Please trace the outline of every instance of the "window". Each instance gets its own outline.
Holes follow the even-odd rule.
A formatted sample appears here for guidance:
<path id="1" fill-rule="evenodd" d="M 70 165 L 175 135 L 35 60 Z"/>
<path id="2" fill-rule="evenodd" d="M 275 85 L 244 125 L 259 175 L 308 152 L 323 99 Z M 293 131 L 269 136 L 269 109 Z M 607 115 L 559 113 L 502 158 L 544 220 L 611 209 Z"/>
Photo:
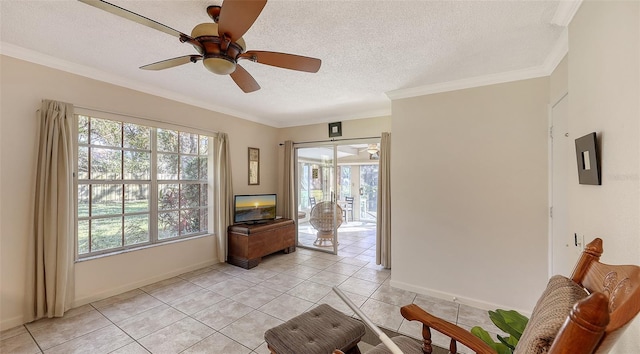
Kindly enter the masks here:
<path id="1" fill-rule="evenodd" d="M 343 166 L 338 166 L 340 177 L 339 185 L 341 198 L 349 196 L 352 196 L 351 189 L 351 176 L 352 172 L 351 170 L 351 166 L 347 165 L 341 165 Z"/>
<path id="2" fill-rule="evenodd" d="M 211 217 L 209 205 L 210 193 L 209 170 L 212 156 L 209 152 L 210 137 L 181 131 L 151 127 L 131 123 L 78 115 L 77 208 L 77 252 L 79 258 L 129 249 L 165 241 L 206 234 Z"/>

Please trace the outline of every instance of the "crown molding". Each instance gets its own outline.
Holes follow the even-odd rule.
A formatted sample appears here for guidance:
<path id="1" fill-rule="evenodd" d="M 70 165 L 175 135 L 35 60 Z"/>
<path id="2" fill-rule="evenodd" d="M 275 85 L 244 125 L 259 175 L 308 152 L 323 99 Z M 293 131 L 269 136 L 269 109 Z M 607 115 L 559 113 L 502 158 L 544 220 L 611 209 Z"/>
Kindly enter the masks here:
<path id="1" fill-rule="evenodd" d="M 412 88 L 402 89 L 390 91 L 386 93 L 391 100 L 395 100 L 439 93 L 459 90 L 463 89 L 479 87 L 509 82 L 541 77 L 549 75 L 543 66 L 539 66 L 530 68 L 470 78 L 440 83 Z"/>
<path id="2" fill-rule="evenodd" d="M 351 120 L 392 115 L 390 101 L 387 107 L 341 115 L 328 116 L 321 119 L 310 119 L 305 122 L 299 121 L 292 124 L 262 119 L 243 112 L 215 105 L 172 92 L 147 85 L 119 76 L 111 74 L 89 67 L 73 63 L 8 43 L 0 41 L 0 54 L 104 82 L 205 109 L 277 128 L 281 128 L 346 120 Z M 566 27 L 542 65 L 524 69 L 422 86 L 411 88 L 394 90 L 386 92 L 387 97 L 392 100 L 407 98 L 464 89 L 549 76 L 568 52 L 568 32 Z M 571 18 L 581 3 L 581 0 L 569 2 L 575 5 L 572 9 Z"/>
<path id="3" fill-rule="evenodd" d="M 111 74 L 89 67 L 77 64 L 5 42 L 0 42 L 0 54 L 74 74 L 96 80 L 138 91 L 160 97 L 216 112 L 274 127 L 277 127 L 277 123 L 272 121 L 267 121 L 243 112 L 212 104 L 191 98 L 191 97 L 160 89 L 150 85 L 141 84 L 141 83 L 124 77 Z"/>
<path id="4" fill-rule="evenodd" d="M 567 54 L 569 50 L 568 35 L 568 28 L 565 27 L 562 32 L 560 36 L 551 50 L 544 62 L 542 66 L 543 70 L 548 73 L 546 75 L 551 75 L 555 69 L 562 60 Z"/>
<path id="5" fill-rule="evenodd" d="M 518 70 L 475 77 L 452 81 L 416 87 L 412 88 L 400 89 L 386 92 L 386 95 L 392 100 L 421 96 L 458 90 L 485 86 L 535 78 L 549 76 L 568 52 L 568 31 L 565 27 L 551 51 L 547 56 L 542 65 L 534 67 Z"/>
<path id="6" fill-rule="evenodd" d="M 283 124 L 277 127 L 282 128 L 293 127 L 317 124 L 329 123 L 339 121 L 344 121 L 362 119 L 381 117 L 392 116 L 391 107 L 391 103 L 389 100 L 385 108 L 376 109 L 359 111 L 355 113 L 351 113 L 342 115 L 337 115 L 325 116 L 322 118 L 315 119 L 311 119 L 304 121 L 298 121 L 293 124 Z"/>
<path id="7" fill-rule="evenodd" d="M 555 13 L 550 23 L 556 25 L 563 27 L 567 27 L 570 23 L 573 18 L 584 0 L 564 0 L 560 1 Z"/>

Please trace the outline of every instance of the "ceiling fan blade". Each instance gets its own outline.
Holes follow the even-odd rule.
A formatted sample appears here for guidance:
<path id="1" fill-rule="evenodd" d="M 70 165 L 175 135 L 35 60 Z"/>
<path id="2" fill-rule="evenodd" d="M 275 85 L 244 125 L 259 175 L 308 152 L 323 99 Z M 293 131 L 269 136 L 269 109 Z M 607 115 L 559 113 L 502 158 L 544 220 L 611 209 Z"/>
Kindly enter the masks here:
<path id="1" fill-rule="evenodd" d="M 191 62 L 195 63 L 197 61 L 202 59 L 202 56 L 198 55 L 188 55 L 165 60 L 150 64 L 140 67 L 140 69 L 149 70 L 161 70 L 185 64 Z"/>
<path id="2" fill-rule="evenodd" d="M 314 73 L 320 69 L 321 63 L 320 59 L 296 55 L 284 53 L 265 51 L 249 51 L 240 55 L 240 58 L 247 59 L 263 64 L 289 69 Z"/>
<path id="3" fill-rule="evenodd" d="M 218 30 L 220 37 L 224 34 L 231 39 L 232 42 L 235 42 L 242 37 L 253 24 L 266 4 L 267 0 L 225 0 L 220 11 L 220 14 L 218 24 Z"/>
<path id="4" fill-rule="evenodd" d="M 234 72 L 230 74 L 231 77 L 234 81 L 245 93 L 249 93 L 260 89 L 259 84 L 255 80 L 243 67 L 236 63 L 236 68 Z"/>
<path id="5" fill-rule="evenodd" d="M 166 33 L 179 38 L 184 42 L 188 39 L 192 39 L 191 37 L 165 25 L 153 20 L 105 1 L 101 0 L 77 0 L 79 1 L 111 13 L 124 18 L 152 28 Z"/>

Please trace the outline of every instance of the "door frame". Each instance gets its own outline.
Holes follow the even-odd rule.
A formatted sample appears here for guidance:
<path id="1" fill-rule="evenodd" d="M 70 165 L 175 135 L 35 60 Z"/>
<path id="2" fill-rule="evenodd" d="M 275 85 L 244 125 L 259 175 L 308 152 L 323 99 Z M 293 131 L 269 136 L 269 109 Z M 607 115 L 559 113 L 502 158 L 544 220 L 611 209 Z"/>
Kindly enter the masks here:
<path id="1" fill-rule="evenodd" d="M 335 189 L 337 185 L 337 144 L 330 142 L 320 142 L 316 143 L 300 143 L 294 146 L 294 174 L 295 186 L 294 190 L 295 200 L 295 209 L 294 213 L 297 215 L 299 211 L 300 189 L 299 154 L 298 156 L 299 149 L 312 148 L 331 148 L 333 152 L 332 162 L 333 178 L 330 182 L 333 186 L 333 190 L 331 191 L 332 195 L 335 195 Z M 298 247 L 337 255 L 338 247 L 337 237 L 338 233 L 338 227 L 335 227 L 336 223 L 336 219 L 334 215 L 333 230 L 333 237 L 332 242 L 333 246 L 331 250 L 330 249 L 307 246 L 299 242 L 299 227 L 296 227 L 295 238 L 297 248 Z"/>
<path id="2" fill-rule="evenodd" d="M 556 107 L 562 104 L 568 107 L 569 93 L 565 92 L 557 101 L 548 106 L 548 124 L 549 128 L 548 143 L 548 166 L 549 170 L 548 181 L 548 253 L 548 276 L 550 277 L 556 274 L 569 274 L 578 257 L 582 247 L 582 240 L 572 241 L 568 227 L 568 216 L 566 212 L 568 200 L 561 201 L 563 205 L 556 205 L 558 195 L 554 187 L 558 180 L 564 181 L 565 193 L 568 193 L 569 181 L 568 175 L 572 160 L 570 152 L 572 139 L 569 139 L 568 110 L 563 113 L 557 114 Z M 554 158 L 558 152 L 567 158 L 564 171 L 558 171 L 554 166 L 556 162 Z M 565 218 L 564 223 L 565 227 L 558 228 L 555 221 L 559 218 Z M 563 139 L 568 139 L 561 144 L 557 143 Z M 558 151 L 558 147 L 564 150 Z"/>
<path id="3" fill-rule="evenodd" d="M 300 183 L 299 158 L 298 151 L 302 148 L 325 147 L 331 147 L 333 150 L 333 165 L 334 177 L 332 182 L 334 187 L 333 193 L 333 198 L 337 198 L 337 189 L 340 188 L 338 170 L 338 146 L 345 145 L 380 143 L 381 137 L 372 137 L 368 138 L 338 139 L 327 141 L 321 141 L 298 143 L 294 143 L 294 174 L 295 186 L 294 191 L 295 205 L 295 209 L 294 213 L 297 215 L 299 211 L 300 191 Z M 334 228 L 333 247 L 333 252 L 329 250 L 315 247 L 305 246 L 299 243 L 299 229 L 297 226 L 295 235 L 297 247 L 338 255 L 338 244 L 337 240 L 338 234 L 338 228 Z M 378 223 L 376 218 L 376 228 Z M 334 225 L 336 224 L 334 219 Z"/>

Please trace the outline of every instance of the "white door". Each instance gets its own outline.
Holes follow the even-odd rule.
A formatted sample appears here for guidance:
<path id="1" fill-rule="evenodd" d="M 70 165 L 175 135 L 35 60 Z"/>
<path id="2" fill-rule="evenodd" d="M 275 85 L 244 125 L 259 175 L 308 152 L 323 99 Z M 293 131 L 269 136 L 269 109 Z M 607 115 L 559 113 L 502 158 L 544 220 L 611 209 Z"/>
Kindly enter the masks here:
<path id="1" fill-rule="evenodd" d="M 559 274 L 570 276 L 577 257 L 575 253 L 573 234 L 568 228 L 568 170 L 572 165 L 572 147 L 573 139 L 568 136 L 568 95 L 566 95 L 552 107 L 551 112 L 552 127 L 551 132 L 552 155 L 551 189 L 551 208 L 550 212 L 551 234 L 550 250 L 551 254 L 550 275 Z"/>

